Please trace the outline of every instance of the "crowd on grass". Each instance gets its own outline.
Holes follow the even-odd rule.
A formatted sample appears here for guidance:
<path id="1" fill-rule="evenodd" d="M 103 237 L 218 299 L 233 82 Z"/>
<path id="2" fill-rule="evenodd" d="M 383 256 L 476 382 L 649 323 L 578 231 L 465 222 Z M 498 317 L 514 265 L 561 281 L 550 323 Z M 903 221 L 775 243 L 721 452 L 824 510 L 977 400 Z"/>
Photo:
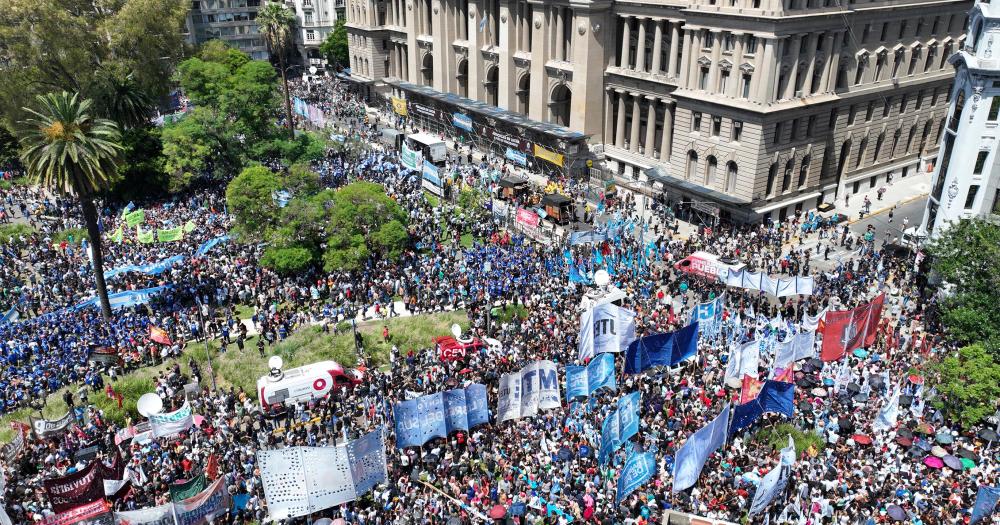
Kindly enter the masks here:
<path id="1" fill-rule="evenodd" d="M 335 149 L 313 166 L 325 186 L 338 187 L 360 179 L 378 183 L 408 213 L 410 244 L 400 260 L 370 260 L 359 270 L 279 275 L 259 265 L 261 247 L 229 240 L 199 254 L 199 246 L 230 231 L 221 181 L 203 181 L 180 196 L 143 202 L 103 202 L 101 208 L 105 269 L 154 263 L 179 255 L 184 258 L 161 273 L 124 272 L 107 280 L 110 293 L 169 286 L 147 304 L 116 309 L 107 323 L 95 307 L 74 308 L 93 295 L 93 271 L 86 243 L 76 238 L 53 242 L 58 233 L 83 226 L 75 203 L 22 184 L 0 190 L 11 220 L 31 225 L 34 231 L 4 245 L 3 299 L 18 315 L 1 326 L 0 412 L 10 413 L 66 386 L 74 424 L 67 432 L 10 446 L 3 467 L 6 510 L 14 523 L 36 523 L 53 514 L 41 481 L 86 468 L 79 451 L 97 445 L 98 458 L 129 481 L 130 488 L 115 495 L 115 509 L 134 510 L 169 502 L 170 486 L 201 474 L 223 479 L 235 505 L 214 523 L 248 524 L 266 521 L 267 511 L 256 451 L 287 446 L 329 446 L 385 426 L 388 480 L 354 503 L 312 514 L 360 525 L 476 523 L 500 505 L 508 522 L 525 524 L 586 522 L 635 525 L 660 522 L 670 510 L 735 522 L 743 520 L 763 476 L 777 465 L 778 449 L 787 439 L 765 437 L 774 428 L 796 428 L 799 441 L 790 483 L 765 512 L 770 523 L 867 525 L 895 520 L 929 525 L 967 523 L 978 487 L 999 484 L 997 447 L 975 430 L 964 431 L 933 407 L 935 392 L 927 363 L 956 349 L 943 336 L 923 274 L 915 271 L 912 256 L 890 253 L 873 240 L 860 240 L 857 251 L 825 272 L 812 264 L 823 256 L 823 243 L 844 246 L 848 232 L 830 224 L 808 235 L 821 241 L 803 249 L 799 222 L 705 229 L 683 239 L 638 208 L 635 199 L 605 196 L 599 220 L 617 233 L 601 243 L 571 246 L 559 237 L 541 244 L 508 229 L 508 221 L 491 210 L 488 199 L 476 210 L 425 198 L 419 175 L 402 168 L 395 150 L 373 145 L 388 119 L 366 116 L 364 103 L 340 83 L 315 80 L 293 86 L 296 96 L 320 105 L 337 132 L 374 146 L 358 150 Z M 571 267 L 587 275 L 603 266 L 636 314 L 637 336 L 676 330 L 687 324 L 694 304 L 724 297 L 726 337 L 702 338 L 696 356 L 675 369 L 658 368 L 632 377 L 618 373 L 618 389 L 526 418 L 488 424 L 399 450 L 392 435 L 394 402 L 478 382 L 488 386 L 490 408 L 496 407 L 499 377 L 537 359 L 576 364 L 580 305 L 590 284 L 570 282 Z M 357 362 L 341 364 L 366 370 L 362 384 L 307 403 L 262 408 L 255 391 L 229 385 L 213 390 L 204 370 L 188 354 L 194 341 L 209 336 L 225 350 L 264 360 L 273 346 L 303 326 L 458 309 L 468 312 L 470 335 L 500 341 L 456 361 L 443 361 L 432 348 L 395 348 L 384 362 L 362 347 Z M 695 487 L 673 493 L 672 464 L 681 445 L 740 395 L 722 379 L 734 344 L 757 337 L 778 340 L 804 330 L 803 319 L 868 302 L 881 292 L 887 297 L 875 344 L 838 362 L 803 361 L 795 368 L 795 416 L 768 415 L 710 457 Z M 186 383 L 201 382 L 197 395 L 188 394 L 198 424 L 176 436 L 133 440 L 139 418 L 112 422 L 92 401 L 94 396 L 114 395 L 115 378 L 141 366 L 162 365 L 155 381 L 167 411 L 182 406 Z M 814 276 L 814 294 L 780 299 L 678 271 L 672 264 L 699 249 L 738 259 L 754 269 L 774 274 Z M 640 433 L 604 463 L 597 459 L 602 422 L 621 395 L 641 391 Z M 456 155 L 446 169 L 459 185 L 494 195 L 506 162 L 490 155 L 479 163 Z M 616 485 L 628 448 L 654 453 L 658 469 L 650 481 L 617 505 Z M 180 241 L 142 243 L 125 210 L 144 210 L 143 232 L 191 225 Z M 896 385 L 907 397 L 894 428 L 876 430 L 872 422 Z M 111 348 L 121 359 L 111 364 L 91 358 L 96 350 Z M 960 468 L 924 460 L 947 455 L 965 459 Z M 170 343 L 151 340 L 150 327 L 163 329 Z M 487 318 L 513 304 L 520 315 Z M 775 375 L 765 359 L 755 380 Z M 240 319 L 237 304 L 253 310 L 251 319 Z M 89 400 L 74 392 L 80 383 L 89 385 Z"/>

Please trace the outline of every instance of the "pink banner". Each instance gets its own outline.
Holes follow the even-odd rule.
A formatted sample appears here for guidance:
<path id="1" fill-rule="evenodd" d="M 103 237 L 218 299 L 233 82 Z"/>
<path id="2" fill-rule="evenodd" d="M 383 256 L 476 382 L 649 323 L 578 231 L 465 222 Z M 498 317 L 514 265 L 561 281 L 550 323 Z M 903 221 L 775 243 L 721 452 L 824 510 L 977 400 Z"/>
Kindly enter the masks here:
<path id="1" fill-rule="evenodd" d="M 538 227 L 540 220 L 539 216 L 533 211 L 526 209 L 522 208 L 518 208 L 516 217 L 517 222 L 533 227 Z"/>

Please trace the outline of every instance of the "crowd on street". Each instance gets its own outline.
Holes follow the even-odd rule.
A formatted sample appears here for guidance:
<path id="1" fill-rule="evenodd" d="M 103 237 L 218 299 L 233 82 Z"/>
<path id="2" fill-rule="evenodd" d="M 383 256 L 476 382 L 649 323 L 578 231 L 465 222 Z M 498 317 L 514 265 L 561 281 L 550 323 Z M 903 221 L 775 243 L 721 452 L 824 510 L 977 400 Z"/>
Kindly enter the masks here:
<path id="1" fill-rule="evenodd" d="M 8 315 L 0 326 L 0 414 L 39 407 L 38 400 L 65 387 L 73 425 L 59 433 L 39 437 L 26 430 L 21 445 L 8 444 L 2 463 L 4 504 L 13 523 L 42 523 L 55 514 L 42 481 L 82 471 L 94 460 L 129 484 L 109 497 L 117 510 L 128 511 L 169 503 L 173 486 L 201 475 L 223 480 L 233 507 L 214 524 L 264 523 L 268 514 L 256 452 L 288 446 L 331 446 L 385 426 L 388 480 L 355 502 L 311 514 L 355 525 L 480 523 L 498 505 L 507 510 L 499 519 L 520 524 L 587 522 L 630 525 L 660 523 L 669 510 L 742 523 L 763 477 L 778 465 L 778 448 L 763 431 L 791 426 L 812 439 L 799 444 L 790 482 L 769 508 L 749 522 L 864 525 L 897 521 L 928 525 L 968 523 L 978 487 L 1000 485 L 1000 448 L 979 430 L 964 431 L 937 409 L 929 362 L 956 349 L 942 334 L 932 295 L 911 254 L 888 253 L 878 234 L 857 238 L 844 226 L 825 224 L 805 233 L 803 215 L 779 224 L 703 228 L 682 238 L 626 195 L 603 195 L 594 207 L 609 234 L 600 242 L 571 244 L 566 237 L 537 242 L 510 228 L 513 220 L 492 205 L 508 163 L 490 153 L 481 161 L 454 153 L 444 172 L 458 189 L 487 196 L 474 209 L 462 208 L 456 199 L 429 200 L 421 188 L 420 175 L 402 167 L 398 151 L 379 144 L 380 128 L 405 123 L 382 112 L 367 113 L 365 102 L 337 80 L 291 81 L 293 95 L 323 109 L 332 132 L 367 148 L 335 148 L 313 166 L 325 186 L 335 188 L 359 180 L 378 183 L 408 213 L 409 247 L 399 260 L 372 259 L 361 270 L 280 275 L 260 265 L 262 247 L 225 238 L 231 227 L 223 183 L 205 180 L 173 198 L 131 202 L 104 201 L 100 209 L 105 273 L 110 294 L 159 289 L 150 300 L 115 309 L 108 323 L 93 304 L 93 264 L 87 240 L 59 234 L 84 229 L 76 203 L 22 183 L 0 190 L 3 221 L 28 224 L 34 231 L 18 239 L 3 239 L 0 304 Z M 204 337 L 263 362 L 272 345 L 305 326 L 454 310 L 468 313 L 468 335 L 500 342 L 447 362 L 432 347 L 394 348 L 386 363 L 374 362 L 365 347 L 348 367 L 365 369 L 362 384 L 307 403 L 262 409 L 257 391 L 213 386 L 188 353 Z M 500 377 L 538 359 L 576 365 L 581 304 L 595 270 L 607 269 L 635 316 L 636 336 L 674 331 L 686 326 L 697 304 L 723 297 L 722 332 L 699 340 L 697 356 L 675 367 L 624 375 L 618 358 L 618 387 L 537 415 L 504 422 L 495 419 Z M 734 347 L 753 338 L 789 339 L 826 312 L 865 304 L 883 292 L 886 298 L 874 343 L 835 362 L 799 361 L 789 380 L 796 384 L 794 417 L 769 414 L 712 454 L 694 488 L 673 493 L 672 466 L 682 444 L 741 394 L 723 380 Z M 487 385 L 492 422 L 414 447 L 396 448 L 392 406 L 403 400 L 475 383 Z M 116 378 L 148 366 L 162 366 L 153 383 L 168 412 L 190 402 L 196 425 L 174 436 L 138 439 L 142 417 L 114 422 L 86 398 L 113 394 Z M 775 276 L 812 276 L 814 293 L 781 298 L 733 287 L 673 267 L 695 251 L 707 251 Z M 606 462 L 597 459 L 602 423 L 622 395 L 641 392 L 640 433 Z M 654 478 L 617 504 L 616 481 L 631 450 L 652 452 L 658 465 Z M 872 425 L 896 385 L 906 398 L 893 429 Z M 845 246 L 850 239 L 853 252 L 828 272 L 814 269 L 826 246 Z M 566 179 L 551 182 L 578 202 L 588 198 L 582 187 Z M 142 234 L 181 228 L 182 238 L 164 243 Z M 756 381 L 780 375 L 763 359 Z M 926 458 L 962 457 L 961 469 Z M 108 348 L 119 358 L 109 363 L 92 356 Z M 821 239 L 814 247 L 802 249 L 801 238 Z M 161 269 L 147 269 L 175 256 L 177 260 Z M 241 320 L 239 305 L 254 313 Z M 510 308 L 518 315 L 493 316 Z"/>

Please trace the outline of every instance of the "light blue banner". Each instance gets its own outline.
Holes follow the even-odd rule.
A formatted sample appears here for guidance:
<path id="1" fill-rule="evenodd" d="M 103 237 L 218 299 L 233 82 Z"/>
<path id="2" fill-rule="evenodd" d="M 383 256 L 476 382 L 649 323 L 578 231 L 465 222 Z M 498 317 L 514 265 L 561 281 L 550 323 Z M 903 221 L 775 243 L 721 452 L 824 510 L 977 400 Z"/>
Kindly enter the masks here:
<path id="1" fill-rule="evenodd" d="M 428 181 L 437 186 L 441 187 L 441 182 L 440 178 L 438 174 L 438 169 L 433 163 L 429 162 L 424 162 L 423 166 L 422 175 L 423 179 Z"/>
<path id="2" fill-rule="evenodd" d="M 505 152 L 505 158 L 512 161 L 519 165 L 523 166 L 527 166 L 527 157 L 525 153 L 518 151 L 508 147 Z"/>
<path id="3" fill-rule="evenodd" d="M 398 448 L 422 445 L 431 439 L 438 437 L 444 437 L 456 430 L 467 430 L 481 424 L 489 423 L 489 413 L 487 407 L 486 386 L 475 384 L 465 389 L 456 389 L 423 396 L 410 400 L 397 403 L 394 408 L 396 443 Z"/>
<path id="4" fill-rule="evenodd" d="M 231 237 L 227 234 L 209 240 L 202 244 L 195 252 L 195 256 L 202 256 L 219 244 L 228 241 Z"/>
<path id="5" fill-rule="evenodd" d="M 640 392 L 634 392 L 619 399 L 616 410 L 607 416 L 602 424 L 601 439 L 601 445 L 599 451 L 599 462 L 604 463 L 616 449 L 638 432 Z"/>
<path id="6" fill-rule="evenodd" d="M 629 456 L 622 470 L 617 483 L 616 503 L 620 504 L 625 498 L 653 477 L 656 472 L 656 462 L 652 453 L 634 453 Z"/>
<path id="7" fill-rule="evenodd" d="M 473 123 L 471 117 L 460 113 L 454 113 L 452 117 L 452 122 L 455 127 L 468 131 L 473 131 Z"/>
<path id="8" fill-rule="evenodd" d="M 16 322 L 20 319 L 19 314 L 15 305 L 3 315 L 0 319 L 0 325 Z"/>
<path id="9" fill-rule="evenodd" d="M 379 427 L 357 439 L 350 441 L 347 446 L 347 450 L 351 469 L 351 478 L 354 484 L 355 492 L 359 496 L 366 493 L 381 483 L 386 482 L 385 449 L 382 437 L 383 433 L 383 427 Z"/>
<path id="10" fill-rule="evenodd" d="M 183 262 L 185 256 L 177 255 L 155 263 L 151 263 L 143 265 L 132 265 L 115 268 L 104 272 L 105 279 L 111 279 L 120 274 L 132 272 L 150 275 L 157 275 L 169 269 L 174 265 Z"/>
<path id="11" fill-rule="evenodd" d="M 699 336 L 711 337 L 717 335 L 722 323 L 725 300 L 724 301 L 725 293 L 708 302 L 699 304 L 692 310 L 690 321 L 692 323 L 696 322 L 700 324 L 699 331 Z"/>
<path id="12" fill-rule="evenodd" d="M 586 367 L 580 366 L 566 366 L 567 394 L 567 400 L 572 400 L 578 397 L 585 397 L 589 396 L 601 388 L 608 388 L 616 391 L 616 385 L 614 359 L 614 354 L 604 353 L 595 357 Z"/>
<path id="13" fill-rule="evenodd" d="M 687 489 L 696 484 L 703 467 L 709 456 L 719 448 L 725 444 L 729 422 L 730 405 L 726 404 L 718 416 L 685 440 L 683 446 L 678 450 L 673 467 L 673 482 L 672 491 L 676 493 Z"/>
<path id="14" fill-rule="evenodd" d="M 108 297 L 110 305 L 112 309 L 124 308 L 148 303 L 154 296 L 170 288 L 170 284 L 162 286 L 132 291 L 127 291 L 111 294 Z M 71 307 L 71 310 L 81 310 L 88 307 L 99 307 L 100 303 L 98 298 L 94 297 L 75 306 Z"/>
<path id="15" fill-rule="evenodd" d="M 976 500 L 972 512 L 970 525 L 973 525 L 992 515 L 995 510 L 1000 499 L 1000 487 L 981 486 L 978 490 Z"/>

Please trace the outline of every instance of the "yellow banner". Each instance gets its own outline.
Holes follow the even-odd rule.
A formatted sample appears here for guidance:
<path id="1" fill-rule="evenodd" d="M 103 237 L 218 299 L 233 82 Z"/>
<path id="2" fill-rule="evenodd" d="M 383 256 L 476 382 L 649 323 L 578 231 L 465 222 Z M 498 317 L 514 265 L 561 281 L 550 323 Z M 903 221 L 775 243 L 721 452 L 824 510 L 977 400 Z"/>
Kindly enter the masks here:
<path id="1" fill-rule="evenodd" d="M 542 159 L 561 167 L 564 165 L 564 155 L 555 152 L 539 146 L 540 145 L 534 144 L 534 155 L 538 158 Z"/>
<path id="2" fill-rule="evenodd" d="M 396 113 L 401 116 L 407 116 L 407 104 L 405 99 L 395 97 L 391 97 L 391 101 L 395 112 Z"/>

